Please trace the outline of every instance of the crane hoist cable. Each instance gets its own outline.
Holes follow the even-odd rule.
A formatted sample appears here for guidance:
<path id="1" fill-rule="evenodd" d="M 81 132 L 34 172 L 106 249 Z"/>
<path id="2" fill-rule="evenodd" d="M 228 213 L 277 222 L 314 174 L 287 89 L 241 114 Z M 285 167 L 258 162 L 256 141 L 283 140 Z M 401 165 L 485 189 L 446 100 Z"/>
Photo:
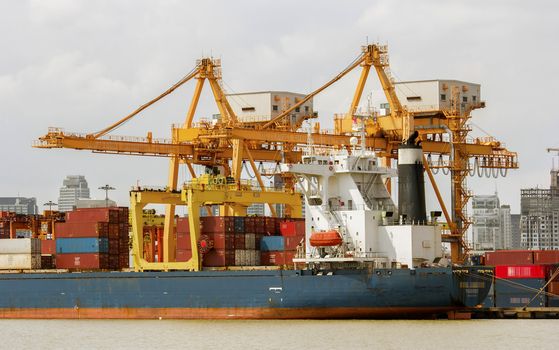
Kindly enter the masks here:
<path id="1" fill-rule="evenodd" d="M 178 88 L 198 74 L 200 65 L 196 65 L 190 72 L 174 84 L 167 90 L 148 102 L 142 105 L 132 112 L 117 122 L 102 130 L 92 134 L 88 135 L 96 139 L 118 128 L 123 125 L 141 112 L 160 100 L 170 94 Z"/>

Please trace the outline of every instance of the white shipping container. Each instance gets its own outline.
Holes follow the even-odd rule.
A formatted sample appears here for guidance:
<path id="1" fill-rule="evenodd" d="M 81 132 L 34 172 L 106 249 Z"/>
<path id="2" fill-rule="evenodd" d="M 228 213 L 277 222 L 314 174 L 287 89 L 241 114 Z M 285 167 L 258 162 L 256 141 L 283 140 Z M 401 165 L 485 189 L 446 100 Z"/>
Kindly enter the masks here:
<path id="1" fill-rule="evenodd" d="M 254 250 L 256 245 L 255 242 L 256 242 L 256 238 L 254 233 L 249 233 L 245 234 L 245 248 L 250 250 Z"/>
<path id="2" fill-rule="evenodd" d="M 41 269 L 41 257 L 40 253 L 38 254 L 0 254 L 0 270 L 25 269 Z"/>
<path id="3" fill-rule="evenodd" d="M 21 238 L 19 239 L 0 239 L 0 254 L 41 254 L 41 240 L 34 238 Z"/>

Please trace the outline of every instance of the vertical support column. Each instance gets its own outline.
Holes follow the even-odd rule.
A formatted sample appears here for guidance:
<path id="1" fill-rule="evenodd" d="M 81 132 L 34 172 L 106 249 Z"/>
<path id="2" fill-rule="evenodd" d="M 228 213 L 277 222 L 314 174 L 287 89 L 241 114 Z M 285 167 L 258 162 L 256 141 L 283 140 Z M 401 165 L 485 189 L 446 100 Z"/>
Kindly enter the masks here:
<path id="1" fill-rule="evenodd" d="M 232 158 L 232 175 L 237 183 L 240 181 L 242 170 L 243 149 L 245 145 L 242 139 L 231 139 L 233 149 Z"/>
<path id="2" fill-rule="evenodd" d="M 139 193 L 137 192 L 132 192 L 130 200 L 130 211 L 132 222 L 132 231 L 133 235 L 132 240 L 132 252 L 134 268 L 135 271 L 143 271 L 142 261 L 144 261 L 143 257 L 143 208 L 146 206 L 140 202 Z"/>
<path id="3" fill-rule="evenodd" d="M 252 169 L 263 192 L 266 191 L 264 183 L 256 166 L 254 160 L 250 151 L 247 145 L 243 142 L 244 147 L 250 162 Z M 277 214 L 274 207 L 272 203 L 267 203 L 273 217 L 277 217 Z"/>
<path id="4" fill-rule="evenodd" d="M 200 236 L 200 212 L 199 207 L 201 203 L 195 198 L 194 193 L 192 189 L 188 189 L 187 194 L 188 195 L 187 202 L 188 207 L 189 219 L 190 236 L 191 244 L 192 256 L 188 263 L 193 270 L 197 271 L 201 270 L 202 265 L 202 261 L 199 253 L 197 244 Z"/>
<path id="5" fill-rule="evenodd" d="M 175 205 L 167 203 L 165 211 L 164 230 L 163 261 L 168 262 L 175 261 L 176 257 L 176 245 L 174 237 L 174 227 Z M 171 190 L 176 190 L 178 180 L 179 156 L 173 155 L 170 160 L 168 183 L 168 188 Z"/>

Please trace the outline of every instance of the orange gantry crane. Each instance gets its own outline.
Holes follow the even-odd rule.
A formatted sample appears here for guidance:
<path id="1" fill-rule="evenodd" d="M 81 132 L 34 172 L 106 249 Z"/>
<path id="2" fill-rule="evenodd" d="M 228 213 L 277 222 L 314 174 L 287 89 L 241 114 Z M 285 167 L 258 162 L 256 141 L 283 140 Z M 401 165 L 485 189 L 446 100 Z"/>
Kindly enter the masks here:
<path id="1" fill-rule="evenodd" d="M 455 103 L 449 109 L 429 111 L 431 113 L 408 111 L 398 99 L 390 73 L 387 47 L 382 45 L 372 44 L 363 47 L 359 56 L 342 71 L 325 84 L 269 120 L 258 122 L 241 122 L 234 113 L 221 86 L 221 63 L 219 59 L 205 58 L 198 60 L 194 69 L 170 88 L 117 122 L 97 133 L 85 134 L 67 132 L 59 128 L 49 128 L 49 132 L 34 143 L 35 148 L 68 148 L 115 154 L 161 156 L 170 158 L 167 191 L 177 190 L 179 164 L 184 163 L 195 179 L 194 164 L 223 166 L 225 175 L 239 182 L 244 162 L 249 163 L 261 188 L 265 189 L 257 162 L 299 162 L 301 155 L 300 148 L 307 144 L 310 136 L 314 145 L 333 148 L 348 147 L 358 107 L 371 67 L 375 69 L 386 98 L 390 106 L 390 113 L 384 116 L 370 115 L 365 121 L 367 147 L 374 149 L 389 165 L 390 159 L 396 159 L 398 145 L 414 130 L 419 131 L 426 159 L 426 169 L 431 180 L 451 231 L 445 238 L 451 244 L 453 261 L 462 261 L 467 248 L 463 238 L 470 222 L 465 211 L 466 204 L 471 195 L 465 185 L 466 176 L 471 175 L 473 169 L 513 169 L 518 167 L 516 153 L 509 151 L 496 140 L 470 140 L 467 136 L 471 109 L 463 110 Z M 196 79 L 196 86 L 184 122 L 171 128 L 171 139 L 154 139 L 150 131 L 145 137 L 128 137 L 107 135 L 112 131 L 192 79 Z M 290 121 L 291 112 L 342 78 L 357 67 L 361 67 L 361 74 L 347 113 L 334 119 L 335 132 L 325 132 L 316 127 L 312 133 L 298 132 L 303 122 L 317 116 L 312 113 L 294 123 Z M 207 80 L 221 117 L 217 123 L 194 122 L 198 101 Z M 449 169 L 452 186 L 452 209 L 450 215 L 433 177 L 432 169 Z M 167 204 L 164 237 L 164 262 L 173 261 L 174 244 L 172 238 L 174 207 L 178 201 L 174 200 Z M 234 206 L 225 209 L 224 214 L 240 211 Z M 444 160 L 433 163 L 428 160 L 437 157 Z M 458 101 L 460 97 L 459 91 L 451 97 Z M 473 108 L 480 108 L 484 106 L 481 102 Z M 292 185 L 286 178 L 288 187 Z"/>

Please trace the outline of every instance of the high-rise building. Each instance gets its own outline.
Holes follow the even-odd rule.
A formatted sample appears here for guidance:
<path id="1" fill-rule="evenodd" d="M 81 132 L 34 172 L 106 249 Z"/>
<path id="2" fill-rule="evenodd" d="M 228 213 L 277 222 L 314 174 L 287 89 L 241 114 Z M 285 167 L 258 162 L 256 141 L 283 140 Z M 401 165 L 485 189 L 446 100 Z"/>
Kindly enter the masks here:
<path id="1" fill-rule="evenodd" d="M 521 189 L 521 217 L 520 221 L 521 237 L 521 246 L 523 249 L 546 250 L 555 250 L 559 249 L 559 188 L 558 183 L 559 173 L 559 169 L 551 169 L 551 184 L 549 189 L 532 188 L 528 189 Z"/>
<path id="2" fill-rule="evenodd" d="M 497 194 L 493 195 L 484 195 L 474 196 L 472 201 L 473 217 L 473 226 L 472 239 L 473 249 L 476 251 L 512 249 L 512 233 L 510 207 L 509 205 L 501 205 Z"/>
<path id="3" fill-rule="evenodd" d="M 472 241 L 473 245 L 473 249 L 477 251 L 482 250 L 489 250 L 502 249 L 502 238 L 500 230 L 499 199 L 497 195 L 479 195 L 473 197 L 472 203 L 473 215 L 473 237 Z"/>
<path id="4" fill-rule="evenodd" d="M 0 197 L 0 211 L 4 211 L 13 212 L 19 214 L 24 214 L 29 215 L 38 214 L 38 207 L 36 202 L 36 198 L 14 197 Z"/>
<path id="5" fill-rule="evenodd" d="M 63 185 L 60 189 L 58 203 L 58 207 L 59 211 L 64 212 L 70 211 L 74 209 L 77 205 L 78 199 L 90 199 L 90 191 L 86 180 L 84 176 L 80 175 L 68 175 L 63 181 Z"/>
<path id="6" fill-rule="evenodd" d="M 511 234 L 512 240 L 511 249 L 521 249 L 521 234 L 520 225 L 521 215 L 519 214 L 511 214 Z"/>

